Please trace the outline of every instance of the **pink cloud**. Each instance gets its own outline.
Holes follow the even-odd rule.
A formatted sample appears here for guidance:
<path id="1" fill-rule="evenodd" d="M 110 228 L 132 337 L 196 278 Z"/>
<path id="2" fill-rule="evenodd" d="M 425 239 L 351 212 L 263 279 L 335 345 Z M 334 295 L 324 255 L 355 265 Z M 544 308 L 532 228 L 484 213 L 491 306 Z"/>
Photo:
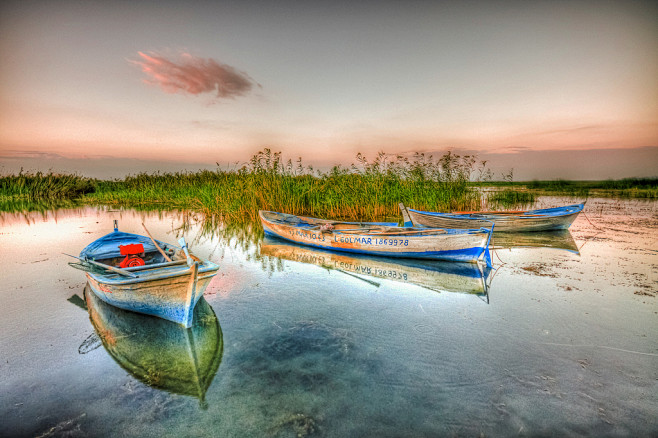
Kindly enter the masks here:
<path id="1" fill-rule="evenodd" d="M 149 77 L 143 81 L 149 84 L 158 86 L 167 93 L 188 93 L 194 95 L 205 93 L 216 93 L 217 98 L 231 98 L 246 95 L 256 83 L 245 73 L 239 71 L 228 65 L 219 63 L 211 58 L 201 58 L 185 53 L 180 53 L 174 60 L 153 52 L 148 53 L 138 52 L 140 59 L 131 62 L 140 66 L 142 71 Z"/>

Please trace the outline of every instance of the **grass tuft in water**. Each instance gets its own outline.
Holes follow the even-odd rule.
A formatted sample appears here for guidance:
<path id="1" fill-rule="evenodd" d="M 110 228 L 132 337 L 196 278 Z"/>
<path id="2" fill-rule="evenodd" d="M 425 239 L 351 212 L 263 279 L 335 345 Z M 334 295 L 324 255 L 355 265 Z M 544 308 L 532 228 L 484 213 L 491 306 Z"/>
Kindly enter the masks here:
<path id="1" fill-rule="evenodd" d="M 490 193 L 487 196 L 487 203 L 490 208 L 499 209 L 506 209 L 531 206 L 535 201 L 536 197 L 532 192 L 508 189 Z"/>

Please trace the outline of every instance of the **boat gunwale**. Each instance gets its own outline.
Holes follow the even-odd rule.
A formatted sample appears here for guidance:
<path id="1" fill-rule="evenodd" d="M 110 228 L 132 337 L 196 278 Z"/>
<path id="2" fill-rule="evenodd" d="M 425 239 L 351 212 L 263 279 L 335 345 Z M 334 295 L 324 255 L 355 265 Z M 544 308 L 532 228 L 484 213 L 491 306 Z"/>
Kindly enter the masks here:
<path id="1" fill-rule="evenodd" d="M 484 227 L 465 229 L 429 227 L 409 227 L 394 225 L 381 225 L 384 223 L 369 222 L 349 222 L 333 221 L 311 218 L 307 218 L 317 220 L 321 223 L 355 224 L 364 228 L 373 227 L 381 227 L 398 228 L 392 233 L 370 233 L 365 231 L 361 233 L 350 232 L 345 234 L 344 230 L 337 229 L 327 230 L 328 233 L 355 236 L 380 237 L 384 236 L 391 237 L 395 236 L 416 237 L 420 238 L 427 237 L 434 237 L 444 235 L 486 234 L 492 230 Z M 291 223 L 278 218 L 288 214 L 276 212 L 261 210 L 259 216 L 268 223 L 291 228 L 309 231 L 316 231 L 319 224 L 314 224 L 309 222 Z M 274 218 L 266 217 L 266 213 L 275 216 Z M 308 217 L 289 215 L 302 219 Z M 406 232 L 409 234 L 400 234 Z"/>
<path id="2" fill-rule="evenodd" d="M 521 211 L 505 211 L 495 212 L 491 211 L 481 212 L 435 212 L 419 210 L 407 208 L 407 210 L 418 214 L 431 216 L 452 218 L 456 219 L 477 220 L 486 220 L 487 218 L 500 219 L 508 218 L 521 219 L 530 219 L 551 218 L 567 216 L 580 213 L 584 208 L 584 203 L 559 207 Z"/>
<path id="3" fill-rule="evenodd" d="M 128 285 L 175 278 L 190 275 L 193 267 L 185 266 L 184 269 L 168 269 L 169 272 L 154 272 L 150 273 L 146 272 L 147 276 L 142 276 L 146 273 L 143 271 L 138 271 L 141 276 L 134 278 L 130 278 L 122 277 L 118 274 L 113 273 L 103 274 L 91 272 L 86 273 L 96 281 L 103 284 L 117 286 Z M 219 269 L 219 265 L 209 261 L 206 261 L 199 265 L 199 273 L 198 280 L 206 279 L 215 275 Z M 163 267 L 156 267 L 151 269 L 163 271 Z M 179 268 L 183 266 L 168 266 L 171 268 Z M 200 275 L 202 274 L 211 274 L 209 275 Z M 168 268 L 166 265 L 164 268 Z"/>

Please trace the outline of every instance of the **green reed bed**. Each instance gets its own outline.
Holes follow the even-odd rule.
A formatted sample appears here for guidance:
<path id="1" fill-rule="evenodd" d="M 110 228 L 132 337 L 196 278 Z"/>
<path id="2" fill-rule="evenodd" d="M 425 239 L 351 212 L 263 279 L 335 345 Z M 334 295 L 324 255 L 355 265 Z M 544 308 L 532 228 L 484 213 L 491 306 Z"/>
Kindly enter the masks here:
<path id="1" fill-rule="evenodd" d="M 536 180 L 523 182 L 512 182 L 508 181 L 492 182 L 486 183 L 486 185 L 500 188 L 504 187 L 516 191 L 522 191 L 526 190 L 538 195 L 554 195 L 563 196 L 586 197 L 592 196 L 603 197 L 636 198 L 658 198 L 658 178 L 626 178 L 618 180 L 588 181 L 576 181 L 560 179 L 545 181 L 540 181 Z"/>
<path id="2" fill-rule="evenodd" d="M 357 156 L 358 163 L 349 168 L 338 166 L 327 172 L 318 172 L 303 166 L 300 159 L 296 164 L 282 161 L 280 152 L 274 153 L 267 149 L 255 155 L 248 164 L 237 170 L 202 171 L 193 173 L 169 173 L 143 174 L 127 177 L 123 181 L 99 182 L 94 193 L 84 197 L 87 202 L 145 207 L 157 205 L 173 208 L 189 208 L 230 221 L 256 221 L 258 210 L 269 210 L 337 219 L 374 220 L 386 217 L 399 217 L 398 203 L 403 202 L 417 208 L 440 210 L 451 209 L 474 209 L 480 206 L 480 196 L 467 185 L 474 161 L 471 157 L 446 154 L 437 160 L 419 154 L 411 160 L 400 157 L 392 158 L 380 153 L 371 163 L 361 155 Z"/>
<path id="3" fill-rule="evenodd" d="M 593 191 L 598 194 L 599 190 L 603 191 L 614 192 L 620 197 L 637 198 L 658 198 L 658 178 L 627 178 L 619 180 L 608 180 L 600 182 L 597 186 L 593 187 Z"/>
<path id="4" fill-rule="evenodd" d="M 49 199 L 70 199 L 77 198 L 87 193 L 93 192 L 95 188 L 94 180 L 71 174 L 65 174 L 34 172 L 25 172 L 21 170 L 18 175 L 0 176 L 0 199 L 4 201 L 15 200 L 23 200 L 27 201 Z"/>
<path id="5" fill-rule="evenodd" d="M 533 205 L 536 199 L 535 193 L 519 190 L 505 189 L 503 190 L 490 193 L 487 197 L 488 208 L 499 209 L 507 209 L 521 207 L 525 207 Z"/>
<path id="6" fill-rule="evenodd" d="M 437 158 L 418 153 L 412 157 L 392 156 L 381 153 L 371 161 L 359 153 L 350 167 L 336 166 L 325 173 L 303 165 L 301 158 L 295 162 L 282 160 L 281 153 L 265 149 L 253 156 L 249 162 L 240 168 L 210 171 L 140 174 L 129 176 L 122 180 L 102 181 L 73 175 L 22 171 L 17 175 L 0 176 L 0 211 L 32 210 L 31 205 L 41 209 L 47 206 L 70 206 L 78 203 L 114 205 L 142 209 L 175 209 L 196 211 L 215 217 L 218 221 L 241 222 L 257 222 L 257 210 L 269 210 L 320 217 L 366 221 L 399 218 L 398 204 L 402 202 L 410 207 L 429 211 L 478 210 L 485 204 L 487 209 L 510 209 L 531 206 L 537 195 L 566 195 L 586 197 L 594 194 L 658 198 L 658 178 L 636 178 L 613 181 L 546 181 L 512 182 L 511 177 L 505 181 L 491 181 L 484 162 L 478 163 L 474 156 L 460 156 L 449 152 Z M 478 191 L 483 187 L 496 187 L 496 192 Z"/>
<path id="7" fill-rule="evenodd" d="M 589 193 L 589 189 L 588 182 L 580 181 L 573 181 L 561 179 L 546 181 L 536 181 L 538 180 L 531 181 L 525 184 L 527 188 L 536 192 L 539 194 L 558 195 L 563 195 L 581 197 L 587 197 Z"/>

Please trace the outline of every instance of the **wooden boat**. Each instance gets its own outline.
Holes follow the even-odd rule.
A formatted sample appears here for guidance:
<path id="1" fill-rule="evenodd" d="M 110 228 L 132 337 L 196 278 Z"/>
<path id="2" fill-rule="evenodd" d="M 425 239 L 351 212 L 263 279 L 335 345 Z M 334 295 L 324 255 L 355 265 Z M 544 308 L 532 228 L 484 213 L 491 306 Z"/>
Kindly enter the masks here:
<path id="1" fill-rule="evenodd" d="M 415 285 L 436 292 L 446 292 L 472 294 L 480 296 L 487 296 L 488 285 L 487 280 L 491 272 L 490 268 L 481 264 L 437 261 L 433 260 L 411 259 L 396 259 L 358 254 L 342 253 L 303 246 L 271 237 L 265 237 L 260 246 L 260 252 L 262 256 L 275 257 L 279 259 L 313 265 L 350 276 L 354 276 L 374 286 L 379 287 L 378 279 L 391 280 L 399 283 Z"/>
<path id="2" fill-rule="evenodd" d="M 406 208 L 403 204 L 399 204 L 404 218 L 405 225 L 410 226 L 460 228 L 473 228 L 490 226 L 494 223 L 496 232 L 523 232 L 568 229 L 577 216 L 584 209 L 584 204 L 578 204 L 554 208 L 523 211 L 479 211 L 446 213 L 422 211 Z"/>
<path id="3" fill-rule="evenodd" d="M 267 211 L 258 211 L 266 235 L 281 238 L 296 243 L 324 249 L 389 257 L 414 258 L 469 262 L 476 262 L 485 256 L 491 234 L 491 226 L 487 228 L 459 230 L 445 229 L 420 229 L 412 227 L 402 227 L 372 223 L 340 222 Z"/>
<path id="4" fill-rule="evenodd" d="M 202 297 L 194 310 L 194 321 L 191 328 L 186 329 L 177 324 L 155 317 L 131 312 L 109 305 L 97 297 L 87 285 L 85 289 L 84 297 L 91 322 L 104 348 L 119 365 L 135 378 L 152 387 L 174 393 L 196 397 L 203 403 L 206 393 L 218 370 L 223 354 L 223 338 L 219 322 L 211 306 Z"/>
<path id="5" fill-rule="evenodd" d="M 186 327 L 192 326 L 194 308 L 212 279 L 217 273 L 219 266 L 209 261 L 202 261 L 188 252 L 183 239 L 181 248 L 143 236 L 119 231 L 115 222 L 115 231 L 93 242 L 83 249 L 78 258 L 81 262 L 76 267 L 87 270 L 87 279 L 92 291 L 101 299 L 107 303 L 123 309 L 155 316 L 178 323 Z"/>

